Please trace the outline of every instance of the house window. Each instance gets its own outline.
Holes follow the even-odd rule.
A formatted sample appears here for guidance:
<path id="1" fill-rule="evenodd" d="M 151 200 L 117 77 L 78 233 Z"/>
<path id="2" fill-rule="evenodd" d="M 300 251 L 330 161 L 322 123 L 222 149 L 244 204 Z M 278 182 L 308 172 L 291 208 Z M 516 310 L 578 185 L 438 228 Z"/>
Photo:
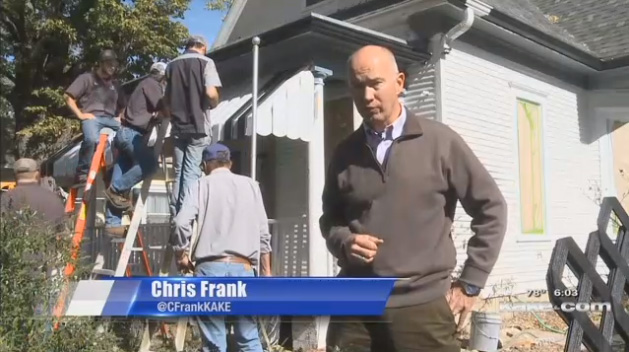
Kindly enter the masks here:
<path id="1" fill-rule="evenodd" d="M 522 99 L 517 99 L 517 124 L 519 159 L 520 201 L 520 210 L 522 233 L 526 235 L 544 235 L 546 227 L 545 221 L 544 168 L 542 149 L 542 108 L 540 104 Z"/>
<path id="2" fill-rule="evenodd" d="M 306 0 L 306 7 L 309 7 L 324 1 L 326 0 Z"/>

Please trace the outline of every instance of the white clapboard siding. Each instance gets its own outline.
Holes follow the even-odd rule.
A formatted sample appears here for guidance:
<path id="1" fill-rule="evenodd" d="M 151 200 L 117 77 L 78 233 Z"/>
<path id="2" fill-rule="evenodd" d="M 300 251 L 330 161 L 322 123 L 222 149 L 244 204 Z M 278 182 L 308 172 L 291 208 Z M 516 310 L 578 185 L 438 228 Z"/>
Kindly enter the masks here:
<path id="1" fill-rule="evenodd" d="M 435 68 L 416 65 L 408 69 L 407 74 L 407 87 L 403 95 L 402 99 L 406 107 L 417 115 L 430 119 L 435 119 L 437 115 L 435 72 Z"/>
<path id="2" fill-rule="evenodd" d="M 498 261 L 487 284 L 494 285 L 498 294 L 524 292 L 531 288 L 544 288 L 548 265 L 555 240 L 572 235 L 583 250 L 589 232 L 595 229 L 598 207 L 592 199 L 594 195 L 588 188 L 600 181 L 599 152 L 598 143 L 585 143 L 581 141 L 584 126 L 579 121 L 579 114 L 587 114 L 578 110 L 578 99 L 583 99 L 583 91 L 537 74 L 532 74 L 513 63 L 460 43 L 441 63 L 440 73 L 443 121 L 460 133 L 496 180 L 507 201 L 509 209 L 508 232 Z M 512 87 L 524 87 L 546 94 L 543 117 L 545 172 L 546 176 L 545 183 L 548 233 L 546 242 L 522 242 L 520 235 L 519 194 L 514 93 Z M 458 253 L 457 259 L 458 265 L 462 265 L 466 259 L 465 245 L 470 236 L 469 219 L 459 204 L 455 226 L 455 240 Z"/>

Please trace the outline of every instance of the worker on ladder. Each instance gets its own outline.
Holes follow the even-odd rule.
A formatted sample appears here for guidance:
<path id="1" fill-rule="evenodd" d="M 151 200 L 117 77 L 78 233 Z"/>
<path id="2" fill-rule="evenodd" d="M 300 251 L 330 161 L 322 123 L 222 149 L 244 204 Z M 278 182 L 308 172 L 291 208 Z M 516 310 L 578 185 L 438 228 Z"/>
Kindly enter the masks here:
<path id="1" fill-rule="evenodd" d="M 81 122 L 83 139 L 79 152 L 78 161 L 75 177 L 75 184 L 85 184 L 93 156 L 100 137 L 100 129 L 109 128 L 115 131 L 119 130 L 120 122 L 119 112 L 125 107 L 124 96 L 115 77 L 118 66 L 117 55 L 111 50 L 103 50 L 100 54 L 98 67 L 93 71 L 82 74 L 66 89 L 64 96 L 68 107 Z"/>
<path id="2" fill-rule="evenodd" d="M 271 276 L 271 236 L 264 204 L 258 183 L 252 178 L 231 173 L 231 161 L 229 148 L 219 143 L 207 146 L 202 155 L 204 176 L 188 188 L 180 211 L 174 219 L 174 234 L 171 240 L 179 269 L 185 272 L 194 271 L 195 276 L 206 277 L 252 277 L 256 275 L 254 267 L 260 266 L 261 276 Z M 224 316 L 205 316 L 197 318 L 203 341 L 203 351 L 226 351 L 227 335 Z M 263 352 L 256 322 L 253 318 L 243 316 L 236 319 L 234 327 L 236 341 L 242 351 Z M 198 238 L 191 244 L 193 220 L 197 220 Z M 189 247 L 192 258 L 187 257 Z"/>
<path id="3" fill-rule="evenodd" d="M 121 237 L 125 236 L 126 229 L 122 224 L 122 217 L 124 212 L 132 207 L 131 191 L 135 185 L 156 172 L 158 167 L 158 161 L 151 148 L 147 143 L 149 134 L 155 122 L 155 118 L 161 115 L 165 79 L 166 63 L 158 62 L 152 65 L 148 76 L 139 83 L 130 96 L 127 106 L 122 115 L 121 128 L 116 134 L 113 141 L 113 145 L 118 155 L 114 164 L 111 182 L 105 193 L 107 199 L 106 220 L 106 231 L 110 236 Z"/>
<path id="4" fill-rule="evenodd" d="M 201 177 L 201 155 L 204 147 L 210 144 L 211 140 L 209 117 L 209 110 L 217 106 L 219 99 L 218 87 L 221 87 L 221 81 L 213 61 L 205 55 L 208 49 L 207 40 L 201 36 L 191 36 L 187 42 L 185 52 L 168 64 L 166 75 L 167 80 L 165 100 L 171 120 L 172 134 L 174 141 L 174 169 L 175 175 L 170 206 L 171 216 L 175 216 L 179 210 L 184 199 L 186 189 Z"/>

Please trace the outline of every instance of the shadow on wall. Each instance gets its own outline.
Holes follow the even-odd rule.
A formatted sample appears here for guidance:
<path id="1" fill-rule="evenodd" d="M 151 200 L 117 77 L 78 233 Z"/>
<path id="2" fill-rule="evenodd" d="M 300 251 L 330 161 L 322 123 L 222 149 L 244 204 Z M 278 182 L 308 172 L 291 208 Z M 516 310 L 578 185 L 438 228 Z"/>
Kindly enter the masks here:
<path id="1" fill-rule="evenodd" d="M 592 109 L 590 109 L 588 92 L 583 92 L 578 94 L 577 95 L 577 103 L 578 121 L 580 140 L 582 144 L 590 144 L 595 142 L 606 133 L 606 128 L 604 128 L 604 124 L 597 124 L 596 117 Z"/>

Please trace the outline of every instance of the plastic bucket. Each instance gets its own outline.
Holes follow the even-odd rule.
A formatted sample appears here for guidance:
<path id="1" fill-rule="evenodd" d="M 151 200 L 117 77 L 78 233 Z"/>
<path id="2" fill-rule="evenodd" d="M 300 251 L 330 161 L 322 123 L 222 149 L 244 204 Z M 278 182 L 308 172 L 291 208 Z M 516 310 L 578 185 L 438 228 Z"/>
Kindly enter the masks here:
<path id="1" fill-rule="evenodd" d="M 497 351 L 501 328 L 501 318 L 498 313 L 480 312 L 472 312 L 471 323 L 471 328 L 469 344 L 469 349 L 487 352 Z"/>

